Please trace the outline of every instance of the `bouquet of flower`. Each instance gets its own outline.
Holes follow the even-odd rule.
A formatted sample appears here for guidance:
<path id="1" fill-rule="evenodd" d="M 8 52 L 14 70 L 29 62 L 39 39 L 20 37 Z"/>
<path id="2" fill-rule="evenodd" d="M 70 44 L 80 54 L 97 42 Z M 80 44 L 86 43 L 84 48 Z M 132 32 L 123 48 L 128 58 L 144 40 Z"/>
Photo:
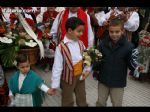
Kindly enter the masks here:
<path id="1" fill-rule="evenodd" d="M 86 72 L 87 70 L 89 71 L 93 70 L 91 71 L 98 71 L 99 69 L 99 65 L 101 61 L 102 57 L 102 53 L 100 52 L 99 51 L 99 50 L 94 47 L 90 47 L 92 48 L 86 49 L 83 53 L 83 60 L 84 68 L 83 73 L 85 76 L 86 78 L 90 73 L 91 72 Z M 82 75 L 81 78 L 82 80 Z"/>
<path id="2" fill-rule="evenodd" d="M 37 43 L 31 38 L 23 28 L 22 26 L 18 26 L 13 30 L 12 31 L 8 28 L 7 27 L 7 32 L 3 34 L 4 35 L 0 37 L 0 56 L 2 63 L 5 67 L 10 67 L 14 65 L 15 58 L 17 54 L 18 53 L 20 48 L 32 48 L 37 47 Z"/>
<path id="3" fill-rule="evenodd" d="M 140 38 L 139 41 L 138 52 L 139 50 L 138 62 L 141 64 L 145 66 L 145 74 L 148 70 L 150 59 L 150 33 L 144 30 L 142 30 L 139 34 Z"/>

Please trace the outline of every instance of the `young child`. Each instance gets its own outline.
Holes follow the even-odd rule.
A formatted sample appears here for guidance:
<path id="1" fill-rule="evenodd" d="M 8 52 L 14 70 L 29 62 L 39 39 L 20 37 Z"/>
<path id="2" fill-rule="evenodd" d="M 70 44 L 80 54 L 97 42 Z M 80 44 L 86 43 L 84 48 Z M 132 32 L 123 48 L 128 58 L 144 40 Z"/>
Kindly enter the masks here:
<path id="1" fill-rule="evenodd" d="M 51 94 L 55 94 L 57 88 L 61 87 L 62 91 L 62 106 L 74 106 L 73 93 L 75 93 L 76 98 L 76 102 L 77 106 L 87 106 L 86 98 L 85 85 L 85 80 L 84 80 L 86 77 L 87 76 L 83 75 L 86 71 L 89 72 L 90 71 L 88 67 L 85 71 L 85 68 L 84 70 L 85 72 L 83 73 L 83 62 L 82 53 L 85 48 L 85 47 L 82 41 L 79 40 L 79 39 L 83 33 L 84 29 L 84 22 L 80 19 L 76 17 L 70 17 L 66 22 L 65 29 L 66 27 L 66 34 L 64 38 L 57 47 L 56 50 L 55 54 L 54 63 L 52 70 L 52 89 Z M 80 78 L 81 74 L 83 77 L 83 79 L 81 82 Z"/>
<path id="2" fill-rule="evenodd" d="M 10 91 L 9 95 L 11 99 L 12 103 L 11 105 L 17 106 L 41 106 L 43 100 L 42 99 L 42 91 L 49 94 L 51 90 L 44 84 L 44 82 L 38 74 L 31 70 L 30 71 L 30 66 L 29 61 L 27 55 L 23 54 L 20 54 L 16 59 L 17 62 L 17 66 L 19 70 L 15 72 L 11 78 L 10 77 L 9 84 Z"/>
<path id="3" fill-rule="evenodd" d="M 100 72 L 98 80 L 99 81 L 98 88 L 98 95 L 97 106 L 106 106 L 106 103 L 109 95 L 110 95 L 111 101 L 113 106 L 122 106 L 123 95 L 124 91 L 124 87 L 126 86 L 127 72 L 127 68 L 128 66 L 130 70 L 134 70 L 138 67 L 140 68 L 135 60 L 135 56 L 133 56 L 134 52 L 133 51 L 134 46 L 129 42 L 128 42 L 127 38 L 123 36 L 124 31 L 123 24 L 122 20 L 115 18 L 116 19 L 112 19 L 109 24 L 109 36 L 104 38 L 101 42 L 99 48 L 100 52 L 102 52 L 103 56 L 103 60 L 100 67 Z"/>

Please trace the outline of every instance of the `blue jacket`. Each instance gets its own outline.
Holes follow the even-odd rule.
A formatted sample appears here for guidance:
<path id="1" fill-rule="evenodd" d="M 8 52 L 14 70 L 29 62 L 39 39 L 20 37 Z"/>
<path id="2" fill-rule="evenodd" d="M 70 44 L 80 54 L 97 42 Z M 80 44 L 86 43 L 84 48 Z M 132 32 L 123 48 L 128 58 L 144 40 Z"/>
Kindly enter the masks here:
<path id="1" fill-rule="evenodd" d="M 99 78 L 98 80 L 102 83 L 103 83 L 109 87 L 117 88 L 124 87 L 126 86 L 127 78 L 127 69 L 129 66 L 130 70 L 134 70 L 135 69 L 132 65 L 131 63 L 132 59 L 132 51 L 134 47 L 132 43 L 128 42 L 127 38 L 126 37 L 122 37 L 117 43 L 115 48 L 112 47 L 112 42 L 110 38 L 111 37 L 105 37 L 101 42 L 99 48 L 100 52 L 102 52 L 103 56 L 103 60 L 100 65 L 100 71 Z"/>

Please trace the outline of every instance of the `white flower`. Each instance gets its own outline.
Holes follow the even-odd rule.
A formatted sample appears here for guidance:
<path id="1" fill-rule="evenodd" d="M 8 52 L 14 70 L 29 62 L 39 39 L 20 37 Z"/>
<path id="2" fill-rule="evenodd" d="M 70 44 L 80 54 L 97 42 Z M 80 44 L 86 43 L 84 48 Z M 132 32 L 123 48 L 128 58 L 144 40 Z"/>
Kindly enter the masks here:
<path id="1" fill-rule="evenodd" d="M 86 59 L 83 63 L 87 65 L 87 66 L 91 66 L 91 62 L 87 60 Z"/>
<path id="2" fill-rule="evenodd" d="M 0 37 L 0 42 L 4 43 L 8 43 L 9 44 L 13 42 L 12 39 L 8 39 L 7 37 Z"/>
<path id="3" fill-rule="evenodd" d="M 85 60 L 88 61 L 92 61 L 91 57 L 89 56 L 85 56 Z"/>
<path id="4" fill-rule="evenodd" d="M 16 66 L 17 66 L 17 61 L 15 60 L 13 64 Z"/>
<path id="5" fill-rule="evenodd" d="M 33 40 L 28 41 L 30 42 L 25 42 L 25 45 L 30 47 L 34 47 L 38 44 L 35 42 L 33 42 Z"/>
<path id="6" fill-rule="evenodd" d="M 9 32 L 9 35 L 12 35 L 12 32 Z"/>
<path id="7" fill-rule="evenodd" d="M 98 54 L 100 53 L 99 50 L 95 49 L 95 53 Z"/>
<path id="8" fill-rule="evenodd" d="M 18 34 L 13 34 L 14 36 L 18 36 Z"/>
<path id="9" fill-rule="evenodd" d="M 83 52 L 83 55 L 84 57 L 89 55 L 88 54 L 87 52 Z"/>
<path id="10" fill-rule="evenodd" d="M 98 53 L 97 56 L 102 57 L 102 54 L 100 53 Z"/>
<path id="11" fill-rule="evenodd" d="M 15 37 L 9 34 L 5 34 L 6 37 L 11 39 L 15 39 Z"/>

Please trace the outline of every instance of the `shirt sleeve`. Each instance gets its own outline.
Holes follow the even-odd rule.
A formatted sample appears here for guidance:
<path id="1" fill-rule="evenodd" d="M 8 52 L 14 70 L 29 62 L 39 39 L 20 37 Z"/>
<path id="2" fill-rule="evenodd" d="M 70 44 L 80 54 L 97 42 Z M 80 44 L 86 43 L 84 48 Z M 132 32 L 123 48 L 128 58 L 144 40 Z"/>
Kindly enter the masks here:
<path id="1" fill-rule="evenodd" d="M 59 47 L 56 47 L 55 55 L 54 62 L 52 70 L 52 75 L 51 80 L 52 82 L 51 87 L 54 88 L 58 88 L 60 85 L 60 81 L 61 75 L 63 68 L 63 58 Z"/>
<path id="2" fill-rule="evenodd" d="M 40 87 L 40 89 L 46 93 L 48 92 L 49 88 L 50 87 L 46 87 L 48 86 L 43 83 Z"/>
<path id="3" fill-rule="evenodd" d="M 56 37 L 57 35 L 59 22 L 59 17 L 61 13 L 61 11 L 56 17 L 54 21 L 50 32 L 50 36 Z"/>
<path id="4" fill-rule="evenodd" d="M 138 49 L 133 49 L 132 51 L 131 58 L 130 62 L 133 68 L 136 69 L 138 66 L 139 65 L 138 60 L 138 56 L 139 52 Z"/>
<path id="5" fill-rule="evenodd" d="M 105 14 L 101 12 L 102 13 L 99 13 L 95 14 L 95 16 L 98 22 L 99 26 L 103 26 L 103 24 L 106 20 L 106 18 Z"/>
<path id="6" fill-rule="evenodd" d="M 89 15 L 87 14 L 88 28 L 88 47 L 92 47 L 94 43 L 94 34 L 92 29 Z"/>
<path id="7" fill-rule="evenodd" d="M 139 19 L 139 14 L 137 12 L 133 12 L 131 16 L 125 24 L 124 22 L 124 27 L 126 30 L 134 32 L 135 31 L 138 29 L 140 20 Z"/>
<path id="8" fill-rule="evenodd" d="M 106 13 L 105 16 L 106 20 L 108 20 L 110 16 L 111 12 L 112 11 L 110 11 Z"/>
<path id="9" fill-rule="evenodd" d="M 137 60 L 138 54 L 138 50 L 136 49 L 134 49 L 130 51 L 127 57 L 128 57 L 128 61 L 126 62 L 128 62 L 128 66 L 131 71 L 134 71 L 138 66 L 139 65 Z"/>

